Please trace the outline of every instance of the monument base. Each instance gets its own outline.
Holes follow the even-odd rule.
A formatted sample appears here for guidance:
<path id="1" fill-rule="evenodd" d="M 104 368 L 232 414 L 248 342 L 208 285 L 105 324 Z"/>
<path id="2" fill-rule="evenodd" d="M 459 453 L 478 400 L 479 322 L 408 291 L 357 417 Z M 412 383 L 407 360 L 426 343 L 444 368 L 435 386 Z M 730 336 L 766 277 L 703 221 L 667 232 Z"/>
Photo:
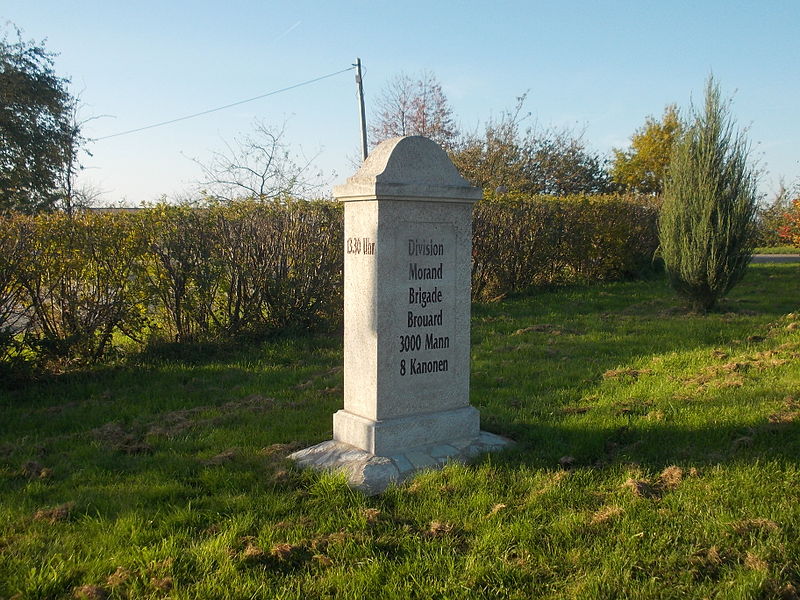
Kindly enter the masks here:
<path id="1" fill-rule="evenodd" d="M 333 440 L 347 444 L 371 454 L 384 456 L 425 445 L 434 445 L 456 439 L 477 439 L 480 429 L 480 420 L 479 411 L 471 406 L 465 406 L 460 408 L 376 421 L 342 410 L 337 411 L 333 416 Z"/>
<path id="2" fill-rule="evenodd" d="M 344 472 L 351 486 L 369 495 L 377 494 L 383 491 L 392 483 L 399 483 L 422 470 L 440 468 L 449 461 L 465 462 L 469 459 L 486 452 L 499 450 L 511 444 L 509 439 L 484 431 L 480 431 L 476 437 L 451 440 L 445 443 L 427 445 L 386 455 L 376 455 L 340 441 L 330 440 L 291 454 L 289 458 L 302 467 L 308 467 L 320 470 Z"/>

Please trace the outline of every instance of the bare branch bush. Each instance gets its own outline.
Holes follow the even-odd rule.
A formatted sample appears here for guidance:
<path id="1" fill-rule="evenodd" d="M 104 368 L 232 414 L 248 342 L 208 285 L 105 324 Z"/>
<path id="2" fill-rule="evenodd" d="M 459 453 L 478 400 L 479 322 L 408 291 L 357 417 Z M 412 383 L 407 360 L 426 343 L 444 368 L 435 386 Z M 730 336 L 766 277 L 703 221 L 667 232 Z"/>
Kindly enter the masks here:
<path id="1" fill-rule="evenodd" d="M 277 128 L 260 121 L 256 121 L 251 132 L 229 142 L 225 141 L 223 150 L 213 152 L 208 162 L 192 159 L 204 173 L 199 185 L 206 194 L 214 199 L 228 202 L 236 199 L 247 198 L 262 200 L 271 200 L 287 198 L 312 198 L 320 195 L 321 189 L 329 182 L 322 172 L 314 166 L 314 162 L 319 156 L 319 152 L 309 158 L 301 151 L 294 153 L 286 140 L 286 123 Z"/>

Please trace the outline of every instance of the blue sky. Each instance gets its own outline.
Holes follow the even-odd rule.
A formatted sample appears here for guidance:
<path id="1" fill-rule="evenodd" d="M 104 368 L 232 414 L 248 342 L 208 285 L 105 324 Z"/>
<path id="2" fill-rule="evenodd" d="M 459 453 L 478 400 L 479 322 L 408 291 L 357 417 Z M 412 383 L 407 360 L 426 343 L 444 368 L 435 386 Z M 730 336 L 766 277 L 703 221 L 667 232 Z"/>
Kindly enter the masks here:
<path id="1" fill-rule="evenodd" d="M 707 75 L 713 71 L 726 96 L 733 96 L 733 114 L 753 142 L 754 156 L 764 170 L 762 192 L 772 194 L 782 176 L 789 185 L 800 178 L 800 46 L 797 41 L 800 6 L 799 0 L 613 1 L 359 1 L 226 2 L 147 0 L 135 2 L 97 1 L 3 0 L 0 19 L 18 25 L 26 38 L 47 39 L 47 48 L 58 53 L 57 71 L 72 79 L 72 89 L 82 97 L 85 116 L 101 116 L 86 124 L 85 133 L 95 138 L 229 104 L 349 67 L 358 56 L 363 60 L 367 113 L 387 81 L 402 71 L 412 75 L 428 69 L 438 77 L 462 129 L 471 130 L 515 104 L 515 98 L 527 91 L 531 123 L 582 130 L 588 146 L 604 154 L 624 145 L 648 115 L 660 116 L 669 102 L 686 109 L 691 99 L 700 100 Z M 104 191 L 104 203 L 138 203 L 188 191 L 202 175 L 191 158 L 203 159 L 239 134 L 248 132 L 255 118 L 276 126 L 286 123 L 287 140 L 299 151 L 317 156 L 316 163 L 336 184 L 350 175 L 359 152 L 359 123 L 352 71 L 309 86 L 172 125 L 92 143 L 83 178 Z"/>

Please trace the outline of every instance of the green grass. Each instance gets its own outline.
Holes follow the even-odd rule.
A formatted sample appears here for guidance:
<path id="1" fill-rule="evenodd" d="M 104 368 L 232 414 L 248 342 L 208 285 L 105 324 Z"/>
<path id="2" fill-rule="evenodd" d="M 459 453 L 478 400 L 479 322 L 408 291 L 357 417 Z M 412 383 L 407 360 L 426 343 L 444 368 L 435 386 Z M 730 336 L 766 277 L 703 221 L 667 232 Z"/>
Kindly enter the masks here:
<path id="1" fill-rule="evenodd" d="M 778 246 L 772 247 L 757 248 L 753 254 L 800 254 L 800 248 L 793 246 Z"/>
<path id="2" fill-rule="evenodd" d="M 0 395 L 0 598 L 794 598 L 800 583 L 800 265 L 755 265 L 717 312 L 704 317 L 686 314 L 661 281 L 618 283 L 522 297 L 473 308 L 471 402 L 480 409 L 484 428 L 516 439 L 516 446 L 466 466 L 452 465 L 370 499 L 348 489 L 340 477 L 295 471 L 282 460 L 291 445 L 308 445 L 331 437 L 331 414 L 341 406 L 341 338 L 333 334 L 279 338 L 245 347 L 170 349 L 138 359 L 137 364 L 68 374 Z"/>

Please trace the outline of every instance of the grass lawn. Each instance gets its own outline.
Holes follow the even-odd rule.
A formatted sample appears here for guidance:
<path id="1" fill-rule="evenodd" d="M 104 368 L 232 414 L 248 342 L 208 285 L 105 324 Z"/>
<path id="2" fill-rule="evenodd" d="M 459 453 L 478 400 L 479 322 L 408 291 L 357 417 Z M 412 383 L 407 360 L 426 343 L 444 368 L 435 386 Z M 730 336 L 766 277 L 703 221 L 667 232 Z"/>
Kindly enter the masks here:
<path id="1" fill-rule="evenodd" d="M 0 598 L 797 598 L 800 593 L 800 264 L 758 264 L 722 304 L 721 311 L 704 317 L 686 314 L 661 281 L 619 283 L 540 294 L 473 308 L 471 402 L 482 411 L 483 428 L 516 439 L 515 447 L 465 466 L 449 465 L 371 499 L 348 489 L 340 477 L 293 470 L 282 458 L 293 449 L 330 438 L 332 413 L 341 406 L 341 337 L 334 334 L 277 338 L 249 346 L 166 351 L 138 359 L 136 364 L 69 374 L 0 395 Z"/>
<path id="2" fill-rule="evenodd" d="M 771 247 L 757 248 L 754 253 L 757 254 L 800 254 L 800 248 L 793 246 L 779 246 L 775 247 Z"/>

